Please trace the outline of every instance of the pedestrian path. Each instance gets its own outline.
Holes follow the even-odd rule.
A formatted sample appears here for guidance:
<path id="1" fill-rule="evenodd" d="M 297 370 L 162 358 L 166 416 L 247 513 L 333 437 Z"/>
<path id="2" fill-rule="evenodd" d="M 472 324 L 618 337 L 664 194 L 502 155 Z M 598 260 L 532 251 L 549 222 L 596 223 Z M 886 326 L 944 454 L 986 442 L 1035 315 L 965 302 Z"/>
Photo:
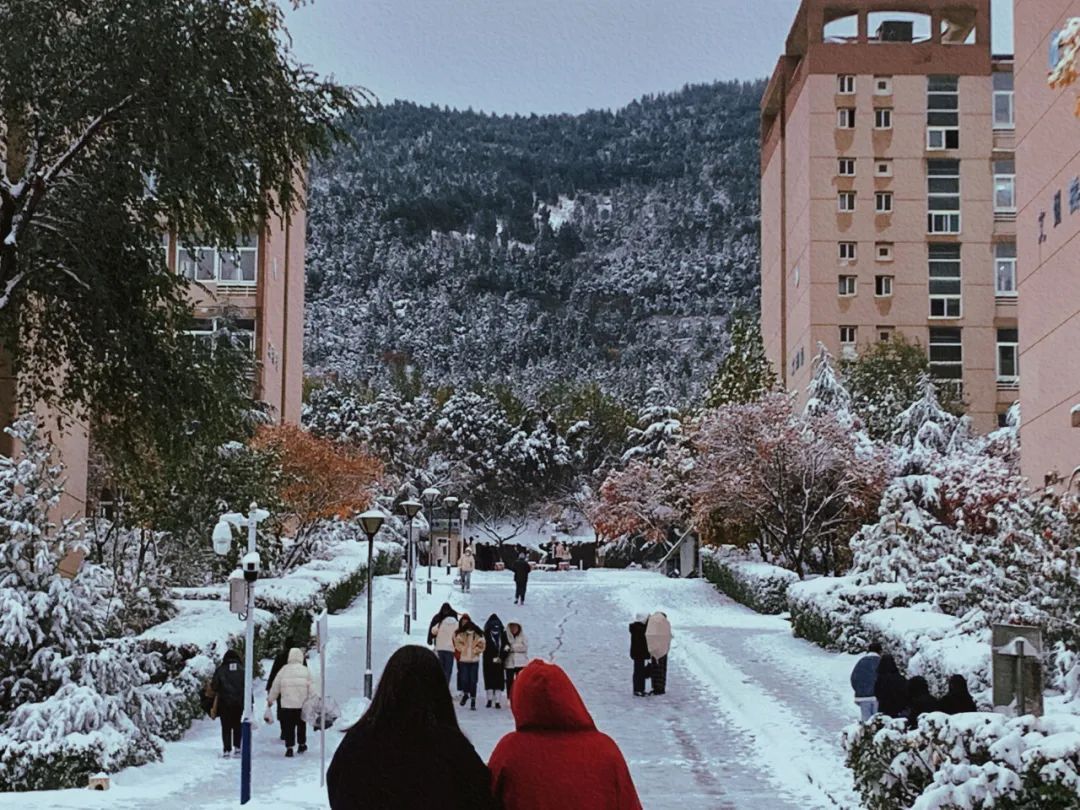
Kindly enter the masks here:
<path id="1" fill-rule="evenodd" d="M 579 688 L 600 729 L 614 738 L 624 753 L 646 810 L 771 810 L 857 807 L 839 746 L 839 731 L 856 717 L 846 680 L 854 658 L 830 654 L 792 637 L 785 620 L 758 615 L 730 601 L 703 581 L 667 579 L 645 571 L 535 572 L 530 579 L 526 605 L 514 606 L 512 574 L 475 572 L 470 594 L 457 592 L 445 570 L 436 572 L 432 596 L 425 593 L 426 570 L 421 568 L 418 616 L 411 638 L 402 633 L 403 578 L 383 576 L 375 581 L 374 642 L 375 673 L 401 643 L 424 643 L 428 620 L 446 600 L 482 625 L 493 611 L 506 623 L 519 620 L 529 638 L 531 656 L 552 659 L 566 669 Z M 217 723 L 202 719 L 181 742 L 168 744 L 164 761 L 118 773 L 109 794 L 63 791 L 26 795 L 0 794 L 0 808 L 222 808 L 238 804 L 239 761 L 217 759 L 220 742 Z M 258 729 L 253 776 L 254 808 L 326 808 L 325 792 L 319 786 L 318 735 L 308 741 L 311 749 L 304 757 L 284 760 L 275 725 Z M 332 618 L 327 677 L 328 691 L 343 707 L 346 721 L 354 720 L 363 707 L 365 602 L 364 597 Z M 665 610 L 676 633 L 670 658 L 668 692 L 663 697 L 635 698 L 631 693 L 628 625 L 637 610 Z M 486 709 L 482 698 L 476 711 L 458 708 L 462 726 L 484 759 L 513 724 L 510 709 Z M 342 737 L 336 728 L 327 732 L 328 758 Z"/>

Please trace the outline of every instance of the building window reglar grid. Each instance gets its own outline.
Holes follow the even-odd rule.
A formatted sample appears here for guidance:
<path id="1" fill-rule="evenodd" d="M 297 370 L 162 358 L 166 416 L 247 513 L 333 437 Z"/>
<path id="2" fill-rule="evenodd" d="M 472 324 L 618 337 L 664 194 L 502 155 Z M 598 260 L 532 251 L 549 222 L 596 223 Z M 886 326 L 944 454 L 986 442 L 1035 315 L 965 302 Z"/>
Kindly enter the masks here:
<path id="1" fill-rule="evenodd" d="M 959 149 L 959 113 L 958 76 L 931 75 L 927 77 L 927 150 Z"/>
<path id="2" fill-rule="evenodd" d="M 1016 244 L 1012 242 L 999 242 L 994 245 L 995 261 L 995 294 L 999 297 L 1015 297 L 1017 293 L 1016 278 Z"/>
<path id="3" fill-rule="evenodd" d="M 929 159 L 927 163 L 928 215 L 928 232 L 932 234 L 958 234 L 961 230 L 960 175 L 960 161 L 953 159 Z"/>
<path id="4" fill-rule="evenodd" d="M 959 318 L 962 314 L 961 262 L 961 249 L 959 244 L 929 244 L 929 317 L 934 318 Z"/>

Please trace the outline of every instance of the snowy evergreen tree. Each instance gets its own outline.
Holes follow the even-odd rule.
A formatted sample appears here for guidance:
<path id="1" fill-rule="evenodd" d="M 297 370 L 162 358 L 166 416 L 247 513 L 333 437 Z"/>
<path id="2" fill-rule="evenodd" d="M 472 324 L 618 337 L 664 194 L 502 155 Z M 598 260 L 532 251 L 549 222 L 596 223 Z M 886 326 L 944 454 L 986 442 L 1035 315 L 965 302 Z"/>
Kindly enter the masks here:
<path id="1" fill-rule="evenodd" d="M 757 319 L 745 314 L 738 314 L 732 321 L 730 327 L 730 344 L 727 352 L 710 381 L 704 403 L 706 408 L 716 408 L 726 404 L 751 402 L 759 399 L 776 385 L 776 376 L 771 363 L 766 356 Z"/>
<path id="2" fill-rule="evenodd" d="M 851 427 L 857 422 L 852 409 L 852 399 L 847 389 L 834 369 L 832 357 L 824 345 L 819 343 L 818 355 L 813 362 L 813 374 L 807 390 L 806 414 L 813 416 L 824 416 L 831 415 L 844 426 Z"/>
<path id="3" fill-rule="evenodd" d="M 843 360 L 840 365 L 841 375 L 851 395 L 853 408 L 861 419 L 869 435 L 877 441 L 888 440 L 892 435 L 898 415 L 911 405 L 923 393 L 919 382 L 922 375 L 929 373 L 929 361 L 925 350 L 919 345 L 907 342 L 902 336 L 897 335 L 888 340 L 878 341 L 862 349 L 856 358 Z M 943 406 L 951 409 L 951 403 L 944 401 Z"/>
<path id="4" fill-rule="evenodd" d="M 649 389 L 646 394 L 646 403 L 639 411 L 636 427 L 631 428 L 628 433 L 628 448 L 623 454 L 622 459 L 624 463 L 637 459 L 653 460 L 663 458 L 668 449 L 680 446 L 684 440 L 682 425 L 678 409 L 672 406 L 669 396 L 664 387 L 658 385 Z"/>
<path id="5" fill-rule="evenodd" d="M 907 452 L 906 458 L 909 468 L 913 465 L 918 465 L 921 454 L 928 452 L 945 454 L 953 447 L 961 446 L 969 436 L 968 420 L 948 412 L 939 402 L 935 385 L 928 375 L 924 374 L 919 379 L 920 397 L 898 415 L 892 436 L 893 443 Z"/>

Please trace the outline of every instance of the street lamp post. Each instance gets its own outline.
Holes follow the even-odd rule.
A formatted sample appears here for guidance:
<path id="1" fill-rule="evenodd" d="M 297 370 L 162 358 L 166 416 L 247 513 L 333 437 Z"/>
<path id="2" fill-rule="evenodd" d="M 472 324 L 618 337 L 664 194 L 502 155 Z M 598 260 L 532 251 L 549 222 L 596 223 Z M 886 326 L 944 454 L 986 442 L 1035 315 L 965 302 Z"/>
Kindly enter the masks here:
<path id="1" fill-rule="evenodd" d="M 422 508 L 422 504 L 410 499 L 401 503 L 401 507 L 408 520 L 405 562 L 405 597 L 404 630 L 405 634 L 411 634 L 411 620 L 415 618 L 415 571 L 414 567 L 415 553 L 415 545 L 413 541 L 413 520 Z"/>
<path id="2" fill-rule="evenodd" d="M 447 511 L 447 575 L 451 574 L 451 564 L 450 553 L 452 530 L 452 525 L 455 511 L 457 510 L 460 500 L 454 496 L 448 496 L 443 499 L 443 504 Z"/>
<path id="3" fill-rule="evenodd" d="M 212 534 L 213 549 L 216 553 L 223 556 L 230 552 L 232 537 L 232 527 L 247 529 L 247 550 L 239 563 L 245 585 L 244 617 L 246 621 L 245 642 L 244 699 L 241 732 L 241 804 L 246 804 L 251 799 L 251 783 L 253 691 L 254 643 L 255 620 L 254 587 L 261 569 L 261 561 L 256 546 L 258 523 L 270 516 L 268 511 L 260 509 L 252 502 L 247 516 L 237 513 L 228 513 L 221 516 Z"/>
<path id="4" fill-rule="evenodd" d="M 436 500 L 440 497 L 441 493 L 436 487 L 429 487 L 422 492 L 422 498 L 427 507 L 427 514 L 429 531 L 428 536 L 429 544 L 428 555 L 429 561 L 426 591 L 429 596 L 432 592 L 432 570 L 433 548 L 434 541 L 433 536 L 433 507 Z"/>
<path id="5" fill-rule="evenodd" d="M 370 700 L 373 691 L 372 656 L 373 570 L 373 542 L 385 519 L 381 512 L 374 510 L 368 510 L 359 516 L 360 525 L 368 540 L 367 579 L 366 587 L 367 593 L 366 652 L 364 682 L 364 696 Z"/>

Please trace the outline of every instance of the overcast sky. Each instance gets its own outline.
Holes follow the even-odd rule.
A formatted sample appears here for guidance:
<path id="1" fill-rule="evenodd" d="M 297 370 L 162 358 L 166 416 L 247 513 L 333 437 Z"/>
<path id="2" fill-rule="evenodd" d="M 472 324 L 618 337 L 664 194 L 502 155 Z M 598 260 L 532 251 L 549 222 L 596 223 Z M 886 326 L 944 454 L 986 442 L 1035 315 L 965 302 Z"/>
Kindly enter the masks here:
<path id="1" fill-rule="evenodd" d="M 298 58 L 343 83 L 364 85 L 385 102 L 400 99 L 501 113 L 580 112 L 590 108 L 616 108 L 645 93 L 675 90 L 685 84 L 735 78 L 748 79 L 768 76 L 781 52 L 799 0 L 317 0 L 286 15 Z M 994 52 L 1011 52 L 1011 0 L 994 0 Z"/>

